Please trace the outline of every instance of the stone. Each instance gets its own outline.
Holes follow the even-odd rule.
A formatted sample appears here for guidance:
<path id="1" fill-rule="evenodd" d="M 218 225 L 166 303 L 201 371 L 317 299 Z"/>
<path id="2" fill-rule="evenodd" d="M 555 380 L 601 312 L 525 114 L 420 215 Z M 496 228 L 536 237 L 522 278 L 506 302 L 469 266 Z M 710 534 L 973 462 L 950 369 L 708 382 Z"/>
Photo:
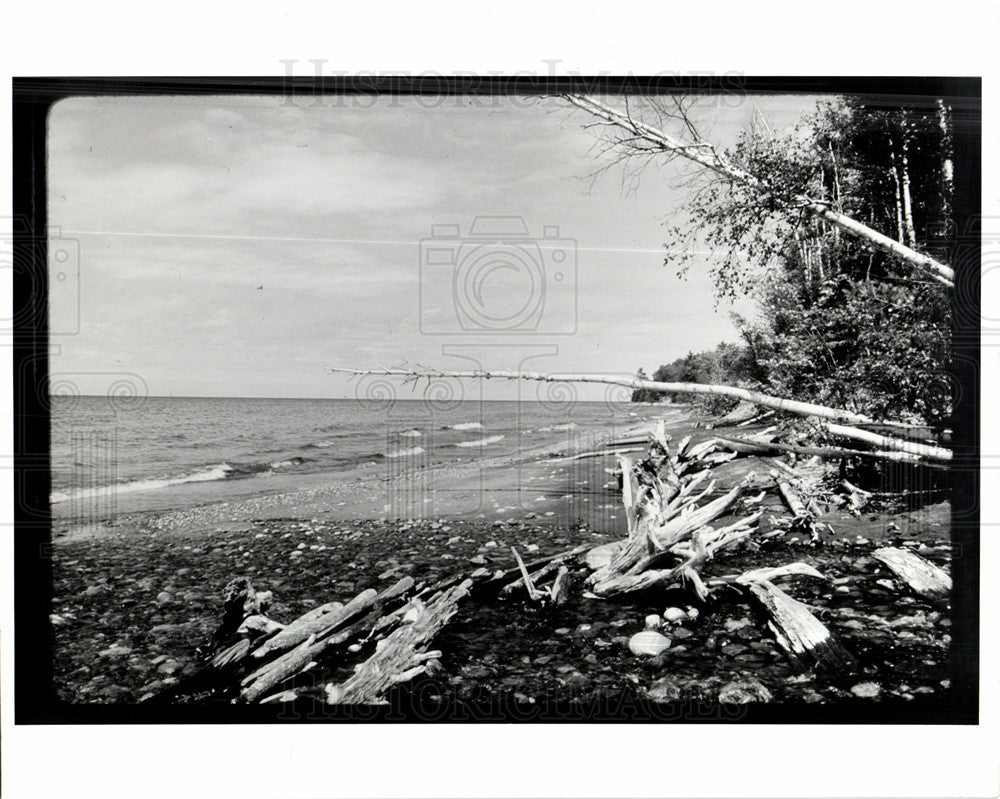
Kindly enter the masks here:
<path id="1" fill-rule="evenodd" d="M 115 645 L 99 652 L 98 655 L 104 657 L 120 657 L 131 653 L 131 648 L 123 645 Z"/>
<path id="2" fill-rule="evenodd" d="M 723 686 L 720 690 L 718 698 L 721 703 L 728 704 L 744 704 L 758 702 L 769 702 L 773 698 L 771 692 L 759 680 L 749 679 L 731 681 Z"/>
<path id="3" fill-rule="evenodd" d="M 671 632 L 677 638 L 688 638 L 693 636 L 695 634 L 693 632 L 683 627 L 678 627 Z"/>
<path id="4" fill-rule="evenodd" d="M 688 617 L 688 613 L 677 607 L 670 607 L 665 610 L 663 614 L 663 618 L 672 623 L 676 623 Z"/>
<path id="5" fill-rule="evenodd" d="M 882 690 L 879 684 L 872 682 L 862 682 L 851 687 L 851 693 L 860 698 L 873 698 L 878 696 Z"/>
<path id="6" fill-rule="evenodd" d="M 647 630 L 636 634 L 630 639 L 628 645 L 631 652 L 638 656 L 656 656 L 668 649 L 671 643 L 670 639 L 658 632 Z"/>
<path id="7" fill-rule="evenodd" d="M 161 591 L 157 596 L 155 601 L 159 604 L 165 604 L 171 602 L 173 598 L 171 594 L 165 591 Z"/>
<path id="8" fill-rule="evenodd" d="M 650 614 L 645 619 L 645 625 L 646 629 L 653 630 L 658 630 L 661 625 L 661 621 L 659 616 L 654 614 Z"/>
<path id="9" fill-rule="evenodd" d="M 681 699 L 683 694 L 682 690 L 671 677 L 664 677 L 653 683 L 646 691 L 647 698 L 655 702 L 666 702 L 677 701 Z"/>

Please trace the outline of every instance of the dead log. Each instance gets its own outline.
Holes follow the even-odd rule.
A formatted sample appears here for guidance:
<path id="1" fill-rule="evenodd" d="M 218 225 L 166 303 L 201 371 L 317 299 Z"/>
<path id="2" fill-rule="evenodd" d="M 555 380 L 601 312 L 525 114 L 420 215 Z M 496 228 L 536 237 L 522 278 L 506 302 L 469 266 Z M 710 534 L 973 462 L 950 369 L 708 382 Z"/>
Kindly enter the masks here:
<path id="1" fill-rule="evenodd" d="M 412 577 L 406 576 L 380 593 L 371 588 L 360 593 L 345 606 L 317 616 L 311 612 L 292 623 L 268 640 L 252 653 L 252 657 L 259 659 L 274 653 L 290 649 L 312 636 L 323 638 L 353 618 L 360 615 L 376 604 L 381 604 L 401 596 L 412 589 L 415 583 Z"/>
<path id="2" fill-rule="evenodd" d="M 503 370 L 475 370 L 461 371 L 399 368 L 393 369 L 358 369 L 342 367 L 326 367 L 328 372 L 359 375 L 399 376 L 411 381 L 432 378 L 525 380 L 547 382 L 589 383 L 619 385 L 633 390 L 642 389 L 661 392 L 729 396 L 781 411 L 798 415 L 856 424 L 876 424 L 891 428 L 910 428 L 916 426 L 907 423 L 890 421 L 877 421 L 862 414 L 789 399 L 776 397 L 740 387 L 682 382 L 672 383 L 608 375 L 586 374 L 569 374 L 561 375 L 533 372 L 518 372 Z M 846 437 L 853 437 L 850 432 L 841 432 Z M 855 428 L 843 428 L 851 431 Z"/>
<path id="3" fill-rule="evenodd" d="M 787 594 L 768 580 L 750 582 L 749 589 L 769 617 L 768 624 L 779 644 L 794 660 L 808 667 L 815 666 L 825 671 L 842 672 L 852 669 L 855 660 L 836 640 L 826 626 L 815 617 L 807 606 Z"/>
<path id="4" fill-rule="evenodd" d="M 790 453 L 814 456 L 831 459 L 850 457 L 865 457 L 896 461 L 917 461 L 917 456 L 903 452 L 893 452 L 832 447 L 820 447 L 787 443 L 774 441 L 769 442 L 720 434 L 715 437 L 728 448 L 740 454 L 757 455 L 774 455 L 784 453 Z"/>
<path id="5" fill-rule="evenodd" d="M 948 598 L 952 589 L 952 581 L 948 573 L 929 561 L 906 549 L 889 547 L 879 549 L 873 552 L 873 557 L 885 564 L 896 576 L 904 582 L 918 595 L 931 599 Z"/>
<path id="6" fill-rule="evenodd" d="M 810 565 L 802 562 L 794 562 L 780 567 L 763 567 L 747 571 L 737 575 L 726 575 L 708 580 L 709 585 L 730 584 L 747 585 L 765 580 L 770 581 L 787 576 L 806 576 L 827 581 L 827 577 Z"/>
<path id="7" fill-rule="evenodd" d="M 329 684 L 325 689 L 328 704 L 362 704 L 385 703 L 385 695 L 393 686 L 412 679 L 425 671 L 430 660 L 440 656 L 439 652 L 427 652 L 426 647 L 457 611 L 459 602 L 468 594 L 473 582 L 468 580 L 432 598 L 426 605 L 419 607 L 412 622 L 401 626 L 377 644 L 374 654 L 358 666 L 354 675 L 341 684 Z"/>
<path id="8" fill-rule="evenodd" d="M 829 423 L 826 427 L 831 434 L 872 444 L 885 451 L 906 453 L 932 461 L 949 462 L 952 458 L 952 452 L 945 448 L 896 438 L 892 438 L 869 431 L 833 423 Z"/>

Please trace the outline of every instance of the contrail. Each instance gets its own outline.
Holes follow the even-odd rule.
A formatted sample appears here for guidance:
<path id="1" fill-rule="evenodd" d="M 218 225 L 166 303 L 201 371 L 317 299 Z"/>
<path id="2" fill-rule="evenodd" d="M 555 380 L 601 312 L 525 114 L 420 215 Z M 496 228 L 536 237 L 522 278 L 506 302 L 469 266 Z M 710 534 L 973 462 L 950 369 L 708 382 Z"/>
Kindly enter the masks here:
<path id="1" fill-rule="evenodd" d="M 224 234 L 203 234 L 126 231 L 99 231 L 71 230 L 63 229 L 63 234 L 124 237 L 165 238 L 217 240 L 263 241 L 360 245 L 407 246 L 419 246 L 421 241 L 413 241 L 319 238 Z M 595 247 L 577 246 L 578 252 L 636 253 L 659 254 L 712 254 L 706 251 L 651 249 L 614 247 Z M 544 241 L 536 241 L 540 249 L 563 249 L 558 245 L 547 246 Z"/>

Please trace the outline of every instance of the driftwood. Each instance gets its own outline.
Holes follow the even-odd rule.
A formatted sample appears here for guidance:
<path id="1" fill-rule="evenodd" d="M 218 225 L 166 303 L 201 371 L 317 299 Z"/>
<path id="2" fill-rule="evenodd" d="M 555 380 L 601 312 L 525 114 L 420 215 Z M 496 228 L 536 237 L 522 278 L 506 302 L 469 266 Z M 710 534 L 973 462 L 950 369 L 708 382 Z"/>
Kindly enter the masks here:
<path id="1" fill-rule="evenodd" d="M 934 564 L 906 549 L 888 547 L 879 549 L 873 552 L 873 557 L 885 564 L 893 573 L 919 595 L 931 599 L 948 598 L 952 589 L 952 581 L 949 574 Z"/>
<path id="2" fill-rule="evenodd" d="M 769 617 L 768 625 L 774 633 L 779 645 L 795 660 L 807 666 L 815 666 L 822 669 L 837 672 L 846 671 L 853 666 L 853 658 L 836 640 L 830 631 L 812 613 L 806 605 L 793 598 L 766 579 L 752 581 L 748 588 Z"/>
<path id="3" fill-rule="evenodd" d="M 691 582 L 701 596 L 708 592 L 697 572 L 715 551 L 748 536 L 759 517 L 759 513 L 720 529 L 714 529 L 708 524 L 723 515 L 734 505 L 753 478 L 752 473 L 726 494 L 701 507 L 697 504 L 714 489 L 714 481 L 702 488 L 708 477 L 708 470 L 694 474 L 692 467 L 713 454 L 714 440 L 693 444 L 690 437 L 683 438 L 672 451 L 662 421 L 653 431 L 649 458 L 637 465 L 624 456 L 620 458 L 622 477 L 622 503 L 625 509 L 628 539 L 594 547 L 587 555 L 587 563 L 594 570 L 585 583 L 593 595 L 605 597 L 680 581 Z"/>
<path id="4" fill-rule="evenodd" d="M 896 438 L 892 438 L 869 431 L 833 423 L 829 423 L 826 428 L 831 434 L 860 441 L 874 445 L 885 451 L 906 453 L 930 460 L 946 462 L 952 460 L 952 452 L 944 448 Z"/>
<path id="5" fill-rule="evenodd" d="M 896 461 L 917 461 L 918 457 L 910 453 L 895 451 L 863 450 L 835 447 L 821 447 L 760 440 L 720 434 L 715 436 L 725 447 L 741 454 L 756 455 L 771 455 L 787 453 L 815 456 L 832 459 L 850 457 L 865 457 Z"/>
<path id="6" fill-rule="evenodd" d="M 540 592 L 535 589 L 552 574 L 557 574 L 566 567 L 563 565 L 589 550 L 589 545 L 583 545 L 552 557 L 540 568 L 533 572 L 528 572 L 528 567 L 524 565 L 515 549 L 511 548 L 517 560 L 521 576 L 503 586 L 498 593 L 501 597 L 511 596 L 521 587 L 529 586 L 528 593 L 532 599 L 541 599 L 547 595 L 551 598 L 551 592 Z M 539 595 L 532 597 L 532 591 Z M 554 584 L 552 590 L 556 590 Z"/>
<path id="7" fill-rule="evenodd" d="M 458 603 L 468 594 L 472 584 L 471 579 L 436 595 L 426 604 L 415 602 L 412 607 L 416 610 L 410 623 L 404 624 L 376 644 L 376 652 L 367 660 L 358 666 L 355 674 L 344 683 L 327 685 L 326 690 L 327 703 L 334 704 L 385 703 L 385 693 L 395 685 L 408 681 L 425 672 L 429 661 L 441 656 L 439 652 L 427 652 L 426 647 L 438 632 L 457 611 Z"/>

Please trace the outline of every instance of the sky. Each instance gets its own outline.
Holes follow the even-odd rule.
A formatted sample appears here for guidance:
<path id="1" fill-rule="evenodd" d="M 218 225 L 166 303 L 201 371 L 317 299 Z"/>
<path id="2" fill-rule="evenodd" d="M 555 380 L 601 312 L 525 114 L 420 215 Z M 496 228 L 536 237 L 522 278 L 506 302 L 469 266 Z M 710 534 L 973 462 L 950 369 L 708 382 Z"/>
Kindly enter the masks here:
<path id="1" fill-rule="evenodd" d="M 484 368 L 629 375 L 736 337 L 726 304 L 716 308 L 706 258 L 697 260 L 684 281 L 664 264 L 665 227 L 680 219 L 688 193 L 680 166 L 655 164 L 645 170 L 635 191 L 623 191 L 618 170 L 589 179 L 599 166 L 585 114 L 548 98 L 322 98 L 162 97 L 67 98 L 52 108 L 48 125 L 51 375 L 57 389 L 100 394 L 124 382 L 151 396 L 354 397 L 359 384 L 327 372 L 325 366 L 371 367 L 416 364 L 445 369 Z M 794 96 L 707 100 L 695 112 L 710 140 L 725 146 L 759 113 L 777 130 L 795 123 L 816 98 Z M 513 398 L 517 391 L 504 382 L 482 387 L 486 399 Z M 478 232 L 500 225 L 503 230 L 483 239 Z"/>

